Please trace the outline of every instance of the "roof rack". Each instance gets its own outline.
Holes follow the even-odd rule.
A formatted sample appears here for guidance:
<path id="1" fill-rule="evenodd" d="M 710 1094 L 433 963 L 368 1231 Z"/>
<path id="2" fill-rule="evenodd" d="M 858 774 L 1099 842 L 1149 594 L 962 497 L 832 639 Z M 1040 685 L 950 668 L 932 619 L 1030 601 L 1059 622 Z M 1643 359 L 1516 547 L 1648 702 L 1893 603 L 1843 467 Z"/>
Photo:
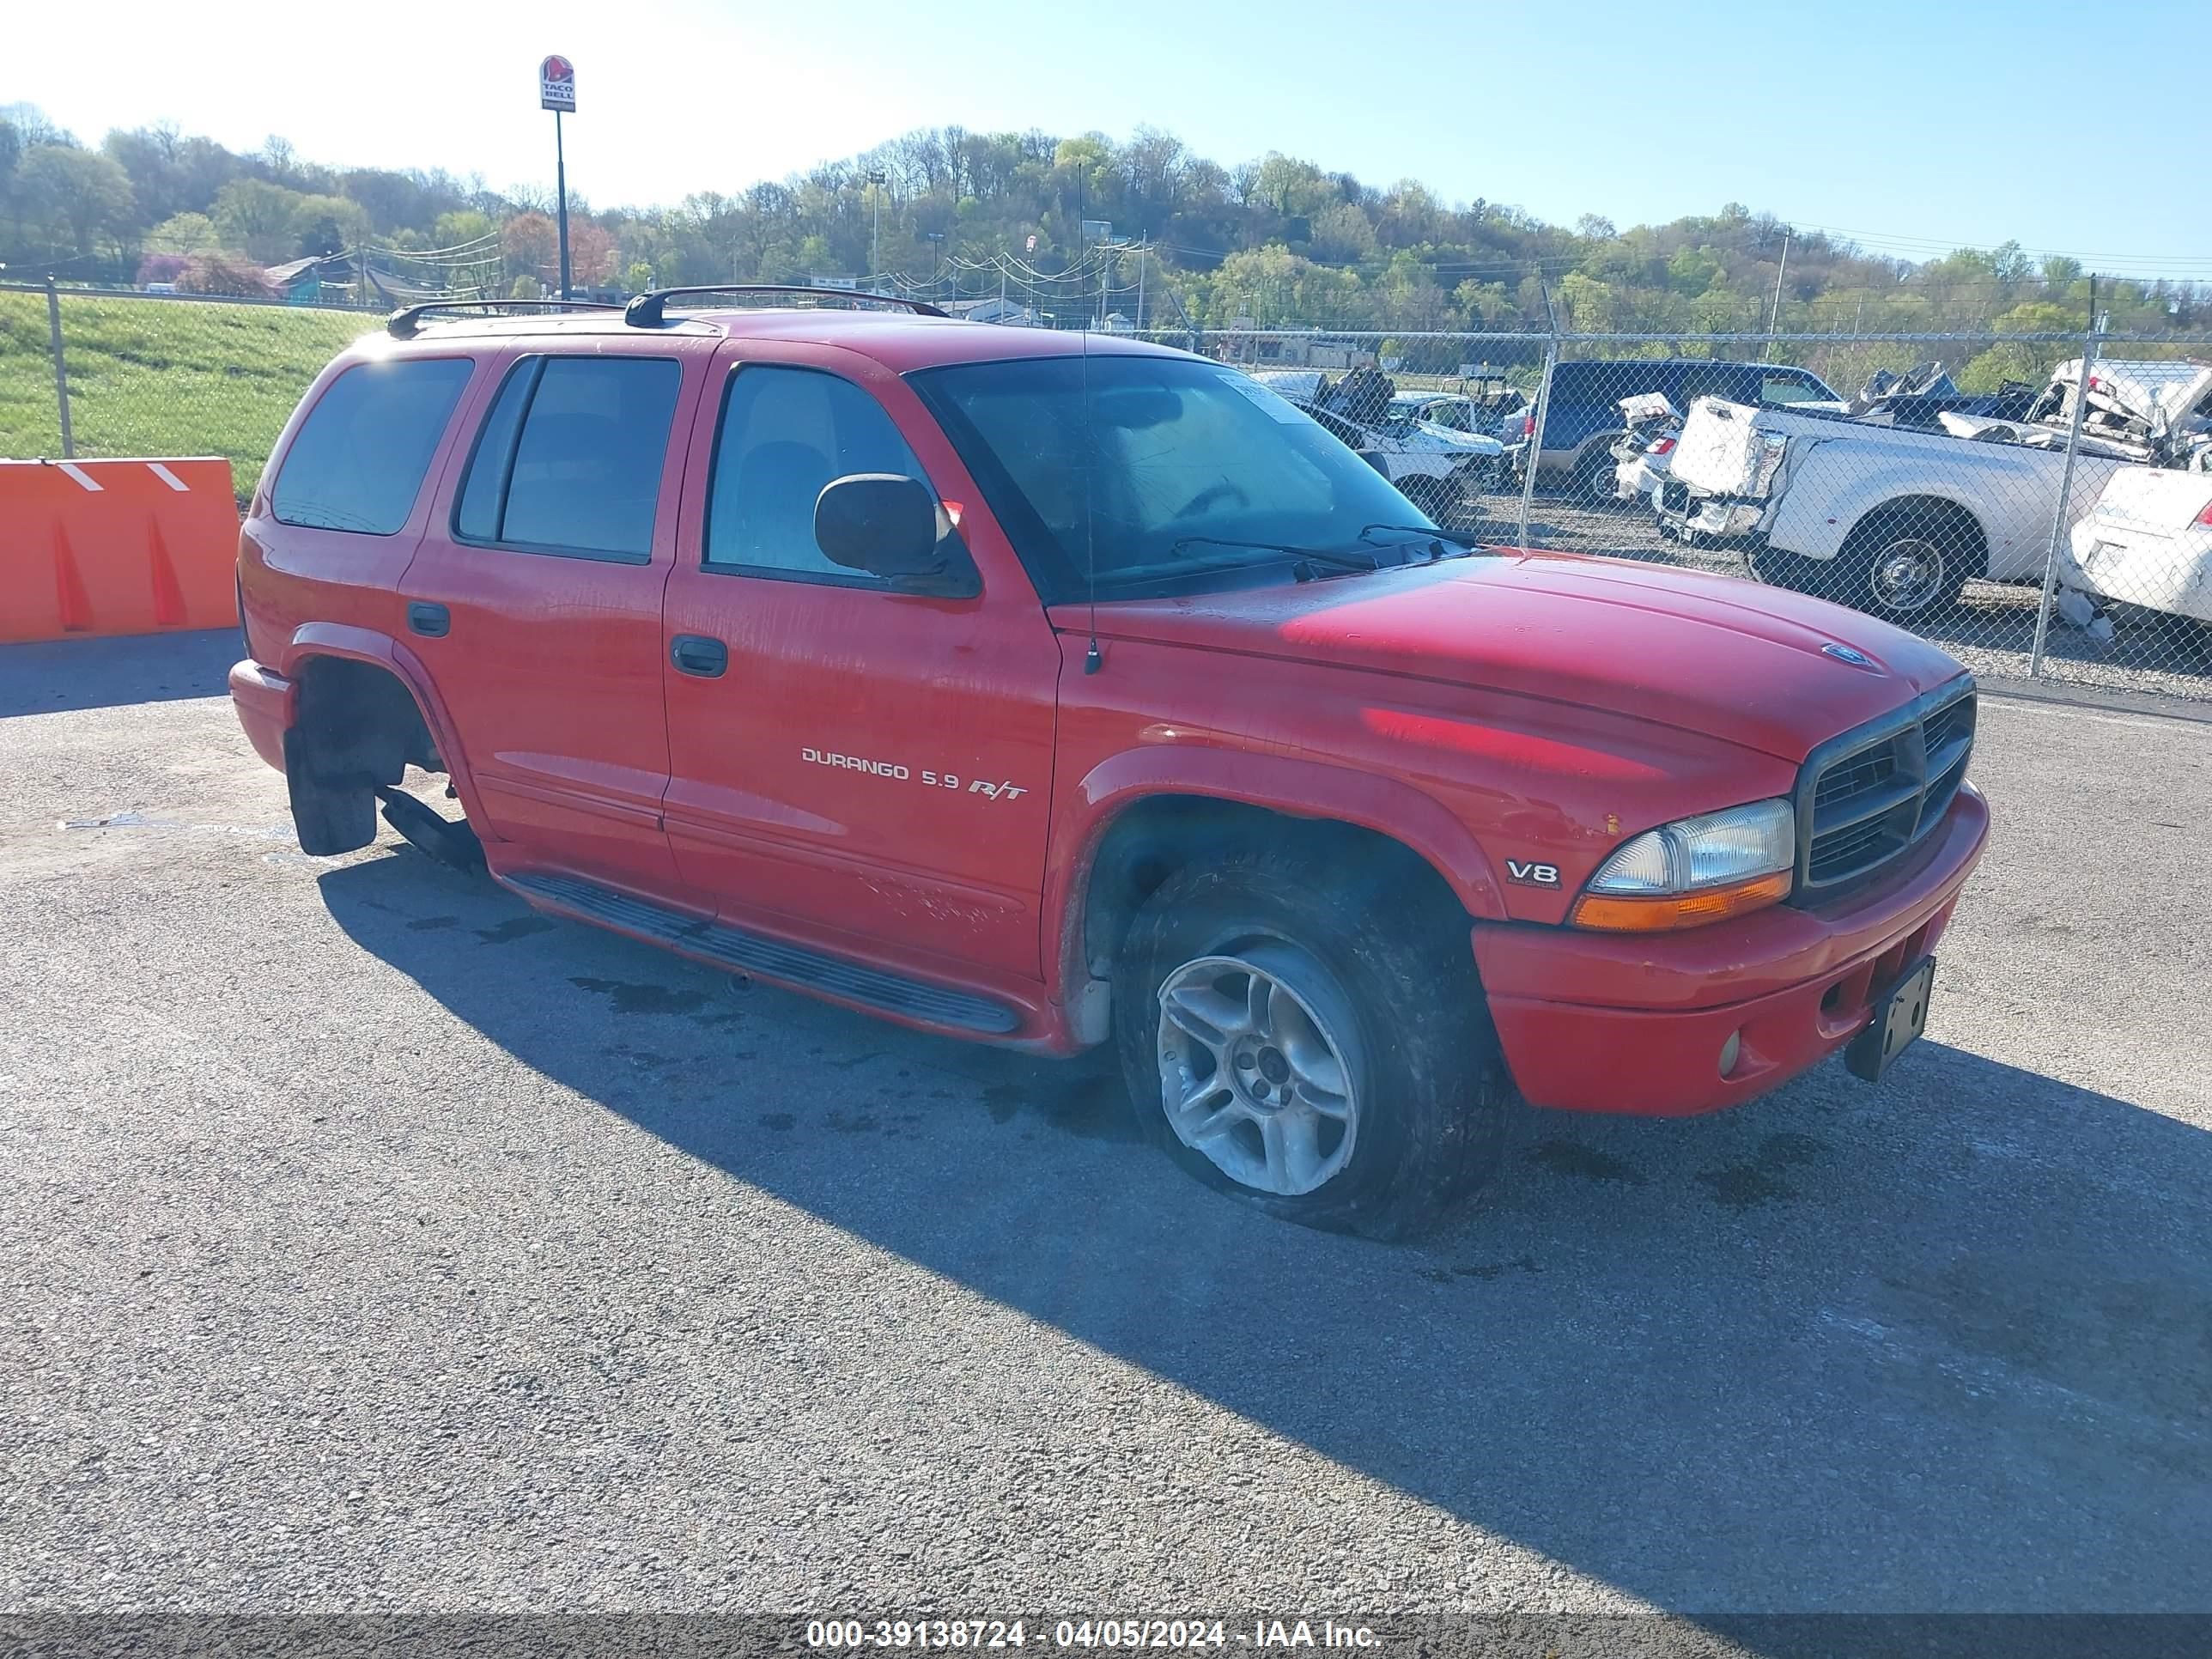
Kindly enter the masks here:
<path id="1" fill-rule="evenodd" d="M 751 295 L 763 294 L 804 295 L 820 300 L 826 297 L 850 303 L 885 305 L 924 316 L 946 318 L 948 313 L 934 305 L 902 297 L 852 290 L 793 285 L 735 283 L 673 288 L 654 290 L 633 297 L 624 309 L 624 321 L 631 326 L 650 328 L 665 325 L 665 306 L 670 299 L 683 295 L 716 294 Z"/>
<path id="2" fill-rule="evenodd" d="M 386 319 L 386 329 L 395 338 L 413 338 L 419 331 L 421 320 L 427 313 L 450 311 L 533 307 L 537 308 L 613 310 L 618 308 L 613 302 L 543 299 L 489 299 L 428 301 L 394 311 Z"/>

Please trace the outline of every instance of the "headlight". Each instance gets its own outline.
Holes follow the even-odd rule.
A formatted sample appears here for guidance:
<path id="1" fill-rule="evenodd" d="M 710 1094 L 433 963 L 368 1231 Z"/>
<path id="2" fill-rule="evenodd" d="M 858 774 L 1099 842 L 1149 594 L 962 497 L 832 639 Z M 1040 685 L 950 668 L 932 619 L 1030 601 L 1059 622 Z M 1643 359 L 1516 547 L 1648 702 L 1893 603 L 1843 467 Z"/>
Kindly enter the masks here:
<path id="1" fill-rule="evenodd" d="M 1786 898 L 1793 883 L 1797 848 L 1794 809 L 1789 800 L 1776 799 L 1674 822 L 1634 836 L 1614 851 L 1591 877 L 1569 918 L 1577 926 L 1617 931 L 1657 931 L 1698 926 L 1744 913 Z"/>

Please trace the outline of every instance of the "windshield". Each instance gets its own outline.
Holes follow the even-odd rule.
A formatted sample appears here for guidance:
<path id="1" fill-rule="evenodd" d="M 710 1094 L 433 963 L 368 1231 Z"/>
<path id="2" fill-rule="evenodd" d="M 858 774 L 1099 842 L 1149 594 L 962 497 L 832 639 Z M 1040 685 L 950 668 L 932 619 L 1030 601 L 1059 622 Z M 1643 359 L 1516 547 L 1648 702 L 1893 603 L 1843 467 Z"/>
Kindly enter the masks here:
<path id="1" fill-rule="evenodd" d="M 1190 359 L 1115 354 L 1052 356 L 948 367 L 916 373 L 910 380 L 939 418 L 1048 604 L 1083 597 L 1093 560 L 1098 592 L 1122 597 L 1188 592 L 1287 580 L 1302 550 L 1364 550 L 1385 564 L 1426 550 L 1424 543 L 1362 532 L 1375 526 L 1420 526 L 1429 521 L 1362 459 L 1284 398 L 1236 370 Z"/>

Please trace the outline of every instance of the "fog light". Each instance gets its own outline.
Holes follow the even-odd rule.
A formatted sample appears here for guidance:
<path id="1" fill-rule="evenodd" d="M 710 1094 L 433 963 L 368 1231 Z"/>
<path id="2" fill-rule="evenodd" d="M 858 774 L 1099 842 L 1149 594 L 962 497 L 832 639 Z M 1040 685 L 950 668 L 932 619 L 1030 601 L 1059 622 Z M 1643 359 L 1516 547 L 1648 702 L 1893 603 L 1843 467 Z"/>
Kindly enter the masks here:
<path id="1" fill-rule="evenodd" d="M 1728 1077 L 1734 1070 L 1740 1056 L 1741 1043 L 1741 1034 L 1740 1030 L 1729 1035 L 1722 1047 L 1719 1058 L 1719 1073 L 1723 1078 Z"/>

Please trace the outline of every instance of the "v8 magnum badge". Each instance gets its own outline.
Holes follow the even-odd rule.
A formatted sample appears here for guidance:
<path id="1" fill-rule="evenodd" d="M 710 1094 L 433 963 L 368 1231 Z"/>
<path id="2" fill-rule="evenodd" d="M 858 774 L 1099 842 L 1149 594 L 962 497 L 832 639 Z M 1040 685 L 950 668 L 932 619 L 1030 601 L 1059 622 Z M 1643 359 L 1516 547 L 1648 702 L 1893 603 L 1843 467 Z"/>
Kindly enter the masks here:
<path id="1" fill-rule="evenodd" d="M 1030 792 L 1029 786 L 1018 786 L 1010 781 L 965 777 L 925 769 L 917 770 L 904 763 L 862 757 L 805 746 L 801 750 L 802 759 L 809 763 L 901 781 L 919 781 L 922 786 L 980 796 L 991 800 L 1012 800 Z"/>

